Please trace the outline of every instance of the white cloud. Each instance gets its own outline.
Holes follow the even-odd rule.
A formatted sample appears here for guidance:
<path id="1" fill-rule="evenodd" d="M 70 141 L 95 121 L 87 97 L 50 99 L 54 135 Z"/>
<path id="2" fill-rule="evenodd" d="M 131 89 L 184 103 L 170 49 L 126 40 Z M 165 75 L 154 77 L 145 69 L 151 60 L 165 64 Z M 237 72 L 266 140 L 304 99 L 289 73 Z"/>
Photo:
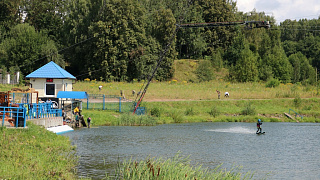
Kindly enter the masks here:
<path id="1" fill-rule="evenodd" d="M 320 1 L 318 0 L 237 0 L 237 6 L 239 11 L 248 12 L 252 11 L 254 8 L 259 12 L 263 11 L 267 13 L 269 15 L 273 15 L 278 23 L 279 23 L 287 19 L 297 20 L 302 19 L 311 19 L 315 18 L 317 19 L 320 15 Z"/>

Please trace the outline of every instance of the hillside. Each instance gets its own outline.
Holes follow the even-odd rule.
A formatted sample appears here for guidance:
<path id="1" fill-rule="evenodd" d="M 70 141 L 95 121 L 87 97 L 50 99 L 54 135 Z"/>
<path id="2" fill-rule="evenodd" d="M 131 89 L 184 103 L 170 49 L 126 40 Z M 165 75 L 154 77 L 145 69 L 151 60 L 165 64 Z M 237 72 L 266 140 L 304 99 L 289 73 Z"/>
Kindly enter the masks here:
<path id="1" fill-rule="evenodd" d="M 204 61 L 202 60 L 182 59 L 180 60 L 175 60 L 174 63 L 174 74 L 172 80 L 175 80 L 181 82 L 198 82 L 198 78 L 195 72 L 198 66 L 200 61 Z M 228 74 L 228 70 L 224 68 L 223 68 L 218 71 L 214 68 L 212 68 L 215 80 L 226 80 L 226 78 Z"/>

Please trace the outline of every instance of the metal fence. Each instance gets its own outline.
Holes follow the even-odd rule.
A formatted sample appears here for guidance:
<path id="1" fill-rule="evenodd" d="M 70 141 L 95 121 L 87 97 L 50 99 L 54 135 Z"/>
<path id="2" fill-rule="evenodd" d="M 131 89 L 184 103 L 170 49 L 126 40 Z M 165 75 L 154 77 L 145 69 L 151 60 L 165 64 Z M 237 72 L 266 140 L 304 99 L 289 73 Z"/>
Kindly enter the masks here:
<path id="1" fill-rule="evenodd" d="M 0 84 L 19 84 L 20 73 L 18 72 L 12 75 L 10 74 L 0 74 Z"/>
<path id="2" fill-rule="evenodd" d="M 135 102 L 131 100 L 126 99 L 119 96 L 114 95 L 94 94 L 88 94 L 88 97 L 86 102 L 83 102 L 83 107 L 85 107 L 88 109 L 94 109 L 107 110 L 111 110 L 121 112 L 133 112 L 135 106 Z M 145 110 L 145 108 L 140 108 L 139 106 L 139 115 L 142 114 L 144 114 Z"/>
<path id="3" fill-rule="evenodd" d="M 17 103 L 21 108 L 25 108 L 26 112 L 26 119 L 34 119 L 52 117 L 61 117 L 62 115 L 62 109 L 57 109 L 53 108 L 53 103 L 47 102 L 49 103 L 29 103 L 31 104 L 23 103 Z"/>
<path id="4" fill-rule="evenodd" d="M 14 127 L 25 127 L 26 125 L 26 112 L 25 108 L 15 107 L 0 107 L 0 116 L 2 120 L 2 126 L 4 126 L 5 121 L 8 121 L 9 124 Z"/>
<path id="5" fill-rule="evenodd" d="M 62 110 L 60 109 L 54 109 L 52 103 L 29 103 L 31 104 L 23 103 L 18 103 L 13 105 L 18 106 L 16 107 L 0 107 L 0 117 L 2 120 L 2 125 L 3 127 L 6 120 L 11 126 L 16 127 L 25 127 L 26 125 L 26 120 L 42 118 L 55 117 L 61 117 L 62 115 Z"/>

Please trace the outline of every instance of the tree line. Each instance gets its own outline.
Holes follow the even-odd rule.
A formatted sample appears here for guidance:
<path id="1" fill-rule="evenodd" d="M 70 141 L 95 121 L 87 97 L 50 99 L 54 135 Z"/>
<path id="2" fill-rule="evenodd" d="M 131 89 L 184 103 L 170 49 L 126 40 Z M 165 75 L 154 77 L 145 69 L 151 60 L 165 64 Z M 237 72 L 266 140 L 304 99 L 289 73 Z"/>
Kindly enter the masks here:
<path id="1" fill-rule="evenodd" d="M 2 71 L 14 72 L 19 70 L 25 76 L 48 62 L 54 61 L 79 79 L 89 78 L 104 81 L 127 81 L 147 79 L 162 57 L 155 79 L 162 81 L 172 78 L 174 71 L 172 62 L 176 59 L 200 59 L 199 68 L 209 68 L 208 73 L 203 74 L 201 80 L 211 80 L 211 75 L 210 71 L 225 68 L 229 70 L 229 80 L 241 82 L 256 81 L 266 81 L 270 79 L 276 79 L 285 83 L 315 83 L 316 71 L 320 65 L 319 57 L 320 49 L 319 33 L 320 19 L 307 20 L 303 19 L 297 21 L 287 20 L 278 25 L 274 18 L 262 12 L 253 11 L 248 13 L 238 11 L 235 1 L 231 0 L 156 0 L 31 0 L 1 0 L 0 5 L 0 64 Z M 267 29 L 236 25 L 232 26 L 189 28 L 179 28 L 179 24 L 188 23 L 219 22 L 252 21 L 271 21 L 271 28 Z"/>

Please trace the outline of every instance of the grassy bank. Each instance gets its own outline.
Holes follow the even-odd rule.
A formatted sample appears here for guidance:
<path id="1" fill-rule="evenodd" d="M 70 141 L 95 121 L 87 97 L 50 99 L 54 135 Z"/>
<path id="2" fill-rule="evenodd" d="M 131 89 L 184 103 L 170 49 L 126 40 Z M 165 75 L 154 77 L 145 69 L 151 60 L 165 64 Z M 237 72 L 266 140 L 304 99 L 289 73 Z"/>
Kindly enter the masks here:
<path id="1" fill-rule="evenodd" d="M 0 155 L 0 179 L 75 179 L 74 170 L 76 164 L 76 160 L 73 154 L 74 147 L 70 146 L 70 142 L 67 137 L 57 135 L 38 126 L 28 123 L 28 129 L 14 129 L 0 128 L 0 144 L 1 148 Z"/>
<path id="2" fill-rule="evenodd" d="M 191 101 L 173 101 L 151 102 L 144 102 L 140 105 L 147 108 L 147 116 L 132 116 L 132 112 L 128 114 L 109 111 L 95 110 L 88 110 L 84 109 L 83 113 L 85 117 L 90 116 L 94 122 L 93 125 L 148 125 L 161 124 L 176 123 L 199 122 L 256 122 L 257 119 L 261 119 L 265 122 L 296 122 L 297 119 L 300 122 L 320 122 L 320 107 L 317 105 L 320 103 L 320 99 L 315 98 L 307 99 L 295 98 L 293 99 L 276 99 L 254 100 L 213 100 Z M 302 120 L 298 115 L 295 121 L 284 116 L 284 112 L 289 113 L 289 109 L 291 109 L 303 116 Z M 294 112 L 290 110 L 290 115 L 295 116 Z"/>

